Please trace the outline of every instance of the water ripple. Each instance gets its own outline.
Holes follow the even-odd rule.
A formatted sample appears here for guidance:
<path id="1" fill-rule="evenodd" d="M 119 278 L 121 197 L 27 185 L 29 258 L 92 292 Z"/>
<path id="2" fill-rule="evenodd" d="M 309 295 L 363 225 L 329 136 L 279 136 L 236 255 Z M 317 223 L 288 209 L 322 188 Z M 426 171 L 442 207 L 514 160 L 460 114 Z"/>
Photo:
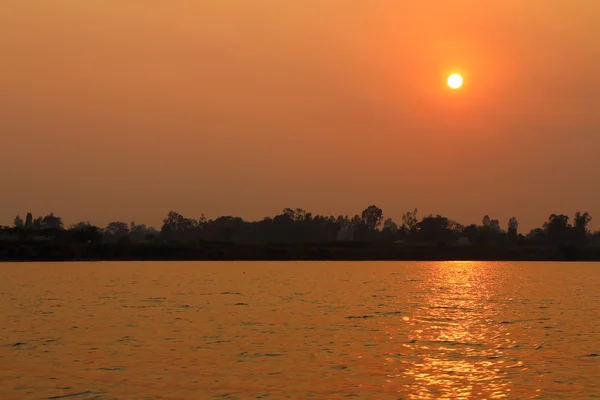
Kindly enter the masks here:
<path id="1" fill-rule="evenodd" d="M 532 263 L 433 262 L 429 263 L 93 263 L 0 265 L 0 361 L 11 368 L 0 368 L 0 399 L 187 399 L 306 398 L 411 399 L 550 398 L 587 399 L 600 397 L 600 295 L 600 264 Z"/>

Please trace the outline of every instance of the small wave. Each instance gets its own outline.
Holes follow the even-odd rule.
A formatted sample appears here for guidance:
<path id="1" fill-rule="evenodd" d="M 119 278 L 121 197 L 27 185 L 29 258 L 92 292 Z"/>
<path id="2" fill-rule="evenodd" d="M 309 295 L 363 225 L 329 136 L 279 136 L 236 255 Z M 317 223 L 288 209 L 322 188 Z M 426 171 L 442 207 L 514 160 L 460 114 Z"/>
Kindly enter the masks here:
<path id="1" fill-rule="evenodd" d="M 500 322 L 499 324 L 512 324 L 524 322 L 542 321 L 546 321 L 551 320 L 551 318 L 546 318 L 528 319 L 521 320 L 505 321 Z"/>
<path id="2" fill-rule="evenodd" d="M 455 320 L 451 318 L 446 318 L 442 317 L 438 318 L 429 317 L 425 317 L 420 319 L 420 320 L 426 322 L 452 322 Z"/>
<path id="3" fill-rule="evenodd" d="M 470 312 L 475 310 L 474 309 L 466 307 L 452 306 L 430 306 L 429 309 L 433 309 L 452 310 L 457 310 Z"/>
<path id="4" fill-rule="evenodd" d="M 74 393 L 68 394 L 55 396 L 47 398 L 47 400 L 54 400 L 70 398 L 85 396 L 87 397 L 90 396 L 95 395 L 94 399 L 98 399 L 102 397 L 99 397 L 104 393 L 100 392 L 85 391 L 83 392 Z"/>
<path id="5" fill-rule="evenodd" d="M 283 356 L 283 354 L 277 353 L 252 353 L 244 352 L 237 355 L 240 357 L 250 357 L 255 358 L 262 357 L 279 357 Z"/>
<path id="6" fill-rule="evenodd" d="M 349 370 L 349 367 L 344 365 L 336 365 L 338 366 L 334 366 L 329 369 L 333 370 Z"/>
<path id="7" fill-rule="evenodd" d="M 450 346 L 459 346 L 478 347 L 484 347 L 484 345 L 480 343 L 461 342 L 457 341 L 449 341 L 442 340 L 438 341 L 429 341 L 425 343 L 430 344 L 438 344 Z"/>

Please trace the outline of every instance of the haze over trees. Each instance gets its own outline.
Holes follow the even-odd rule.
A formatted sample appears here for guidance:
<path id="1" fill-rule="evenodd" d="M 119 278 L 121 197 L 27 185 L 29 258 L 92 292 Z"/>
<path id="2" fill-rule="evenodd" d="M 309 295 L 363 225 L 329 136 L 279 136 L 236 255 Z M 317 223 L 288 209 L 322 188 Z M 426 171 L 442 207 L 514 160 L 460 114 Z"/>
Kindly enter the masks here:
<path id="1" fill-rule="evenodd" d="M 519 231 L 519 223 L 516 217 L 511 217 L 504 225 L 498 220 L 487 215 L 483 216 L 480 224 L 464 225 L 440 215 L 427 215 L 420 217 L 417 209 L 404 213 L 399 224 L 390 218 L 385 218 L 382 208 L 371 205 L 355 216 L 341 215 L 335 216 L 315 215 L 301 208 L 285 208 L 280 214 L 257 221 L 246 221 L 239 217 L 224 216 L 209 220 L 202 214 L 197 218 L 186 217 L 171 210 L 164 219 L 161 228 L 157 229 L 133 222 L 114 221 L 101 228 L 84 221 L 72 224 L 65 228 L 62 219 L 52 213 L 36 217 L 29 213 L 24 217 L 16 216 L 11 227 L 0 227 L 0 240 L 23 240 L 27 241 L 58 240 L 80 243 L 178 243 L 189 244 L 207 242 L 252 244 L 279 243 L 312 243 L 355 242 L 425 244 L 459 244 L 477 246 L 557 246 L 566 245 L 583 247 L 595 244 L 600 234 L 590 232 L 588 227 L 592 218 L 589 213 L 577 211 L 572 218 L 564 214 L 552 214 L 542 226 L 524 234 Z"/>

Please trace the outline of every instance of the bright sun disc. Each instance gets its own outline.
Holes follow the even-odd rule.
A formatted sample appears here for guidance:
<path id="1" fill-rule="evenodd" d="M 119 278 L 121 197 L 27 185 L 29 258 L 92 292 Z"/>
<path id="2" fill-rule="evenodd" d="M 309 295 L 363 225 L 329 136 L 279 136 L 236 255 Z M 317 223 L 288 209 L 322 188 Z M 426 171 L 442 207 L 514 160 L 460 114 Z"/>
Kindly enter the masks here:
<path id="1" fill-rule="evenodd" d="M 457 89 L 461 87 L 463 83 L 463 79 L 461 75 L 460 75 L 456 73 L 451 75 L 448 78 L 448 86 L 453 89 Z"/>

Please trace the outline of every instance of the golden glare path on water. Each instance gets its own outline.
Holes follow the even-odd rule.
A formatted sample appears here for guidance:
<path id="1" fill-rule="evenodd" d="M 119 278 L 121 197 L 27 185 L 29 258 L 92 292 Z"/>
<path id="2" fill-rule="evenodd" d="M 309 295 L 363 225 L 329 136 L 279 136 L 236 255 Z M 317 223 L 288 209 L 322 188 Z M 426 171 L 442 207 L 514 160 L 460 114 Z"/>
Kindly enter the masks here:
<path id="1" fill-rule="evenodd" d="M 0 398 L 12 400 L 62 398 L 87 399 L 245 399 L 249 398 L 326 399 L 453 399 L 550 398 L 587 399 L 600 397 L 600 327 L 598 323 L 600 263 L 380 262 L 340 262 L 130 263 L 0 264 Z"/>
<path id="2" fill-rule="evenodd" d="M 508 361 L 503 359 L 504 351 L 518 346 L 504 325 L 498 324 L 497 317 L 501 313 L 502 304 L 490 300 L 495 293 L 495 283 L 485 271 L 493 266 L 482 263 L 460 263 L 439 265 L 428 281 L 430 287 L 421 307 L 426 312 L 410 317 L 405 317 L 405 321 L 412 326 L 409 343 L 402 345 L 412 352 L 425 354 L 422 363 L 409 365 L 401 374 L 414 377 L 414 381 L 411 385 L 414 390 L 409 397 L 417 399 L 424 398 L 502 398 L 510 395 L 511 389 L 510 369 L 523 368 L 523 362 L 516 360 Z"/>

